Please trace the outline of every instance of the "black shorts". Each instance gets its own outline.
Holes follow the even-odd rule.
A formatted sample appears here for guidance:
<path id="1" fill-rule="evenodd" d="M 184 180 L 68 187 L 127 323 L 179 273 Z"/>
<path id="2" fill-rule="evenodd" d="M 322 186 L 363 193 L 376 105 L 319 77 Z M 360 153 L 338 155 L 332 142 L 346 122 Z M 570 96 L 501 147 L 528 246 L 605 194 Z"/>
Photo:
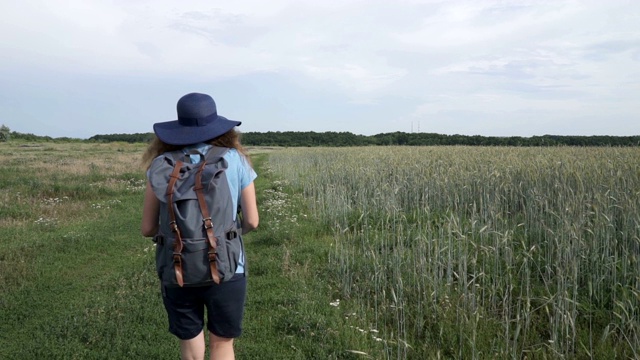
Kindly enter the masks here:
<path id="1" fill-rule="evenodd" d="M 235 338 L 241 335 L 246 289 L 246 279 L 245 274 L 235 274 L 229 281 L 204 287 L 163 287 L 162 295 L 164 305 L 168 315 L 170 332 L 182 340 L 194 339 L 203 329 L 204 323 L 204 309 L 207 308 L 207 329 L 216 336 L 227 338 Z"/>

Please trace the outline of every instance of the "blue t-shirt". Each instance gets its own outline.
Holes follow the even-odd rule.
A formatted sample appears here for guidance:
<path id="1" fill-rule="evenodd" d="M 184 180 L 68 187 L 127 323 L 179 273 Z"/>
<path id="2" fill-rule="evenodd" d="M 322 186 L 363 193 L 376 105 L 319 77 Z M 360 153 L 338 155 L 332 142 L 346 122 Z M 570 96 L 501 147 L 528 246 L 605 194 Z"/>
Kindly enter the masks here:
<path id="1" fill-rule="evenodd" d="M 227 178 L 232 195 L 237 195 L 232 197 L 234 209 L 238 209 L 238 206 L 241 202 L 241 191 L 253 182 L 257 177 L 256 173 L 243 155 L 239 153 L 236 149 L 229 149 L 223 157 L 227 161 L 228 165 L 226 172 Z M 204 155 L 211 147 L 211 145 L 202 143 L 186 147 L 183 150 L 186 155 L 192 150 L 196 149 Z M 238 267 L 235 273 L 244 273 L 244 253 L 241 252 Z M 201 155 L 198 154 L 194 155 L 189 155 L 193 164 L 196 164 L 203 160 Z M 234 212 L 233 219 L 236 219 L 236 212 Z"/>

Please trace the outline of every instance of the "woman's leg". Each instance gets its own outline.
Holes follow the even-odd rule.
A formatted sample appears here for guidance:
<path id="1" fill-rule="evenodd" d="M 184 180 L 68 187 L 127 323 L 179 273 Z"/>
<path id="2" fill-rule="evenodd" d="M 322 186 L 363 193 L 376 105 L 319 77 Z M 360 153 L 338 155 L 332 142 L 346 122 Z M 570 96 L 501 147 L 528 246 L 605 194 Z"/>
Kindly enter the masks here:
<path id="1" fill-rule="evenodd" d="M 234 350 L 233 345 L 233 338 L 225 338 L 217 336 L 210 332 L 210 360 L 235 360 Z"/>
<path id="2" fill-rule="evenodd" d="M 187 340 L 180 340 L 181 359 L 186 360 L 204 360 L 205 352 L 205 341 L 204 332 L 202 331 L 195 337 L 191 339 Z"/>

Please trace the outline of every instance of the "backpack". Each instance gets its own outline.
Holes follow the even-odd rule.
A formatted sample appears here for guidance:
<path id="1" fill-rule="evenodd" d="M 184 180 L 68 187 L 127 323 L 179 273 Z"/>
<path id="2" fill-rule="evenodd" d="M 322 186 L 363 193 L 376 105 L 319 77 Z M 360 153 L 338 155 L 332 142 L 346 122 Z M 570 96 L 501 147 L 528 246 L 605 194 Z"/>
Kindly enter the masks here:
<path id="1" fill-rule="evenodd" d="M 233 209 L 232 195 L 226 178 L 227 162 L 223 157 L 228 148 L 212 147 L 205 155 L 195 151 L 190 153 L 202 155 L 202 162 L 193 165 L 182 151 L 167 152 L 153 160 L 149 170 L 149 180 L 154 193 L 160 201 L 159 233 L 153 238 L 156 243 L 156 269 L 163 284 L 167 286 L 204 286 L 229 280 L 235 273 L 238 266 L 239 258 L 244 249 L 239 221 L 234 221 L 233 214 L 238 213 L 238 209 Z"/>

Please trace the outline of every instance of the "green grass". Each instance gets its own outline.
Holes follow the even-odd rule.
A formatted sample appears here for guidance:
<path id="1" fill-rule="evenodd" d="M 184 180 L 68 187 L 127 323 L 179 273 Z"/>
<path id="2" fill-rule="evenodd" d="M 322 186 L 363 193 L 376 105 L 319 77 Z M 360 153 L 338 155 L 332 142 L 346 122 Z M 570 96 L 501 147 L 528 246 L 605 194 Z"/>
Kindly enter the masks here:
<path id="1" fill-rule="evenodd" d="M 259 229 L 246 237 L 249 282 L 243 336 L 236 341 L 236 355 L 241 359 L 588 358 L 632 358 L 638 349 L 638 250 L 640 246 L 639 150 L 635 149 L 570 149 L 434 148 L 371 148 L 365 149 L 281 149 L 267 153 L 255 153 L 253 161 L 259 175 L 256 184 L 261 220 Z M 10 141 L 0 144 L 0 337 L 0 359 L 176 359 L 179 355 L 177 339 L 170 335 L 154 269 L 153 243 L 139 234 L 145 171 L 137 166 L 143 145 L 58 143 L 28 147 Z"/>
<path id="2" fill-rule="evenodd" d="M 0 359 L 176 359 L 179 355 L 177 340 L 170 334 L 155 275 L 152 242 L 139 234 L 144 177 L 137 163 L 142 147 L 138 145 L 119 144 L 117 149 L 110 145 L 54 144 L 43 147 L 22 148 L 15 142 L 0 144 L 0 156 L 3 160 L 0 178 L 0 282 Z M 260 175 L 256 183 L 261 215 L 261 228 L 246 237 L 249 269 L 249 284 L 243 335 L 236 343 L 237 358 L 254 359 L 271 359 L 350 358 L 356 355 L 347 351 L 354 346 L 364 346 L 361 337 L 343 333 L 346 309 L 329 305 L 337 291 L 331 287 L 336 282 L 327 261 L 332 235 L 313 219 L 305 216 L 306 202 L 288 193 L 266 168 L 267 155 L 256 155 L 253 160 Z M 283 203 L 274 202 L 274 197 L 285 198 Z"/>
<path id="3" fill-rule="evenodd" d="M 152 270 L 151 243 L 139 235 L 141 192 L 123 188 L 118 191 L 89 185 L 111 177 L 107 165 L 104 170 L 93 169 L 75 176 L 76 167 L 67 172 L 50 173 L 37 166 L 21 168 L 20 174 L 3 169 L 2 196 L 10 200 L 4 208 L 28 209 L 15 212 L 11 222 L 4 218 L 0 230 L 0 282 L 2 286 L 0 312 L 3 320 L 0 324 L 1 341 L 0 359 L 45 359 L 162 358 L 176 349 L 163 343 L 170 341 L 160 314 L 161 304 Z M 83 158 L 99 155 L 86 148 L 78 152 L 66 151 L 62 145 L 54 151 Z M 38 159 L 54 158 L 51 149 L 43 149 L 40 153 L 26 155 Z M 5 181 L 11 175 L 16 176 L 16 181 Z M 130 149 L 130 156 L 138 153 L 138 149 Z"/>

